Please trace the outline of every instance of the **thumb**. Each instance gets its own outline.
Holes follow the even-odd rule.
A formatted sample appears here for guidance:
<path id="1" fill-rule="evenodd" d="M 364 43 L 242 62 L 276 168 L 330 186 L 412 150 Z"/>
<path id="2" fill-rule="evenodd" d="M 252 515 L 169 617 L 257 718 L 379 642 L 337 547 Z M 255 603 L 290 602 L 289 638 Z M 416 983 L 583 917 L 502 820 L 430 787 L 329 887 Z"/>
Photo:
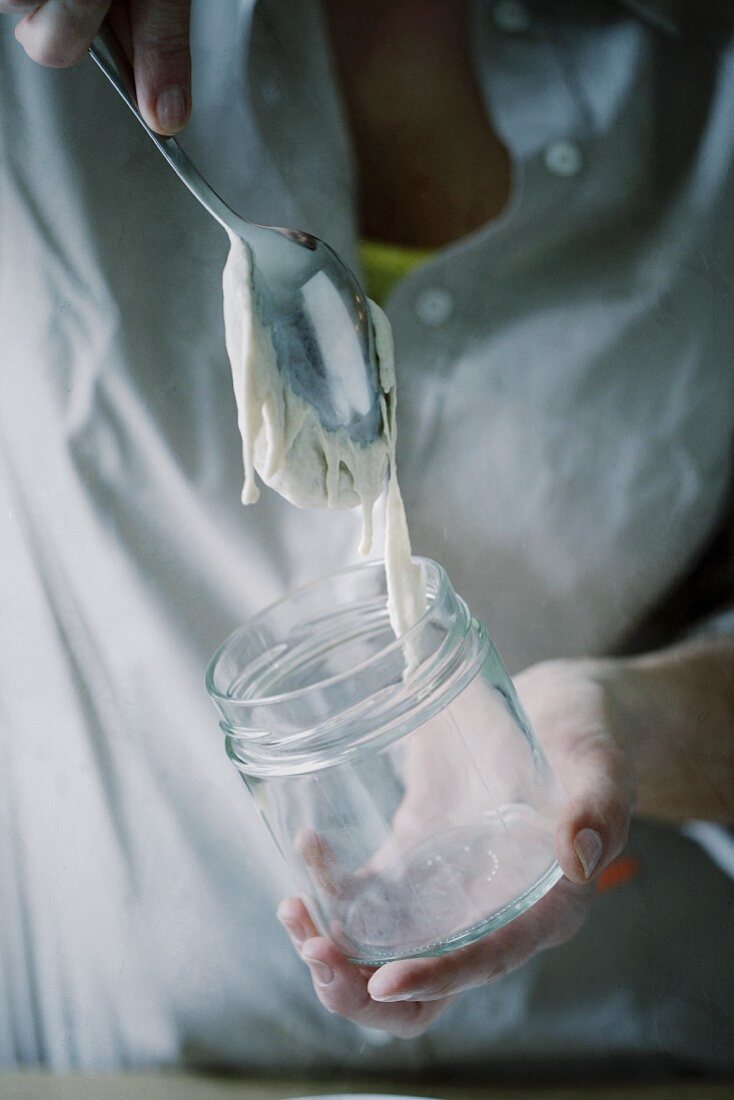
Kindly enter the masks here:
<path id="1" fill-rule="evenodd" d="M 137 97 L 139 107 L 148 124 L 159 133 L 169 135 L 180 132 L 187 123 L 191 108 L 191 67 L 189 45 L 190 0 L 130 0 L 130 25 Z"/>
<path id="2" fill-rule="evenodd" d="M 564 780 L 569 799 L 562 811 L 556 829 L 556 849 L 559 862 L 567 878 L 578 885 L 588 882 L 622 851 L 626 843 L 633 802 L 632 770 L 625 753 L 607 740 L 590 737 L 587 743 L 576 741 L 573 760 L 564 771 Z"/>

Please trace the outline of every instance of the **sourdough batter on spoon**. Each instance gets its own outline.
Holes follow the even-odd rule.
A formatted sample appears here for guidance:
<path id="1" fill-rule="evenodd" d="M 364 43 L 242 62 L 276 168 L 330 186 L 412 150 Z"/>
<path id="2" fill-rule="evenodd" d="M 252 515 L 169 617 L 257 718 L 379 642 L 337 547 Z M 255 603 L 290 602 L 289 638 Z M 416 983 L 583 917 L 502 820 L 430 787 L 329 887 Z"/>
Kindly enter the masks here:
<path id="1" fill-rule="evenodd" d="M 256 475 L 296 506 L 307 508 L 362 508 L 363 528 L 360 553 L 368 554 L 372 544 L 372 514 L 388 473 L 385 545 L 385 560 L 390 621 L 396 636 L 402 636 L 417 620 L 425 608 L 425 588 L 420 568 L 412 563 L 410 542 L 404 507 L 396 475 L 396 386 L 392 334 L 387 318 L 379 307 L 370 302 L 380 374 L 383 433 L 371 445 L 354 443 L 343 429 L 334 432 L 324 429 L 313 406 L 291 390 L 280 374 L 269 333 L 253 308 L 252 254 L 242 240 L 231 234 L 229 254 L 223 276 L 225 331 L 242 438 L 245 478 L 241 501 L 246 505 L 259 499 Z"/>

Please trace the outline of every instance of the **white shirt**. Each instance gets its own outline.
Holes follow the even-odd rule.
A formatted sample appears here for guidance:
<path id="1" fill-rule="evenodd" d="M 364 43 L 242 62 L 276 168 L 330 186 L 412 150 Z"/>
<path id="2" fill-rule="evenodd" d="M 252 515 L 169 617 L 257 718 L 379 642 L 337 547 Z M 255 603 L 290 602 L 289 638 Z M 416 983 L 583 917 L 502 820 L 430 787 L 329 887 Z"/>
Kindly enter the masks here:
<path id="1" fill-rule="evenodd" d="M 601 898 L 581 936 L 496 986 L 463 999 L 421 1040 L 373 1047 L 348 1023 L 323 1012 L 273 916 L 288 882 L 221 745 L 202 675 L 211 651 L 236 624 L 292 588 L 355 559 L 359 516 L 297 511 L 270 492 L 247 511 L 239 504 L 240 450 L 222 328 L 220 279 L 226 236 L 185 191 L 90 63 L 69 71 L 43 71 L 24 57 L 5 18 L 0 23 L 0 877 L 0 1060 L 92 1068 L 177 1062 L 285 1067 L 451 1065 L 560 1057 L 650 1059 L 705 1068 L 728 1066 L 734 963 L 722 919 L 734 888 L 692 842 L 666 829 L 638 825 L 631 844 L 643 868 L 638 882 Z M 504 216 L 444 251 L 397 286 L 388 305 L 398 349 L 401 477 L 416 550 L 441 561 L 514 670 L 545 656 L 612 651 L 683 576 L 726 517 L 734 407 L 731 217 L 734 65 L 727 20 L 686 31 L 674 3 L 549 2 L 523 5 L 474 4 L 476 77 L 513 162 L 513 196 Z M 315 4 L 199 2 L 194 4 L 195 115 L 183 141 L 209 179 L 246 218 L 315 231 L 356 264 L 353 166 Z"/>

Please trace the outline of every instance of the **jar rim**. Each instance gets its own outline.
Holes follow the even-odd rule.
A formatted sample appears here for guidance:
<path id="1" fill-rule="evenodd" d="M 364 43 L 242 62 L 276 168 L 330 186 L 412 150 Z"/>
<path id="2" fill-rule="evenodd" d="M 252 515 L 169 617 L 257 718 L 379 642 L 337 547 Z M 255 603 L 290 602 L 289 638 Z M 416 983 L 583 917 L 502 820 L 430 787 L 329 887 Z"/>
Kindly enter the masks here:
<path id="1" fill-rule="evenodd" d="M 375 559 L 350 566 L 324 575 L 295 590 L 264 608 L 234 630 L 216 650 L 207 667 L 205 678 L 207 692 L 213 700 L 231 704 L 240 702 L 250 707 L 263 707 L 292 702 L 312 691 L 316 687 L 329 686 L 371 666 L 399 649 L 410 645 L 411 639 L 415 639 L 430 617 L 435 604 L 446 591 L 449 581 L 446 571 L 440 564 L 429 558 L 414 556 L 411 561 L 423 569 L 425 579 L 431 573 L 437 578 L 431 592 L 426 584 L 427 604 L 423 613 L 407 631 L 357 665 L 321 681 L 316 685 L 310 684 L 290 691 L 260 696 L 247 696 L 241 699 L 217 689 L 214 684 L 215 673 L 221 658 L 236 639 L 255 628 L 257 624 L 283 607 L 328 581 L 370 568 L 385 570 L 385 559 Z"/>

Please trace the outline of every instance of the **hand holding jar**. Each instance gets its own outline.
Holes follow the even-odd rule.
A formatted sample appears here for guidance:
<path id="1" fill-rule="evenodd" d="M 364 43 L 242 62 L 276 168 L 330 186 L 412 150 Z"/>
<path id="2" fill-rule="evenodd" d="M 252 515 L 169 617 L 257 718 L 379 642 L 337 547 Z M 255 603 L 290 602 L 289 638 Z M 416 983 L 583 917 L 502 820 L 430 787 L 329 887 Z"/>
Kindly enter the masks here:
<path id="1" fill-rule="evenodd" d="M 458 994 L 496 980 L 525 963 L 537 952 L 561 944 L 575 934 L 587 914 L 592 894 L 589 884 L 624 847 L 633 799 L 633 764 L 625 745 L 621 715 L 614 710 L 610 662 L 554 661 L 533 666 L 514 680 L 518 695 L 556 775 L 568 796 L 555 827 L 555 850 L 565 877 L 532 907 L 491 935 L 444 955 L 393 961 L 376 970 L 351 964 L 332 941 L 319 935 L 302 901 L 293 897 L 281 903 L 278 914 L 299 954 L 309 966 L 316 994 L 327 1009 L 361 1024 L 407 1038 L 421 1034 Z M 418 762 L 396 818 L 396 829 L 421 833 L 436 796 L 435 782 L 420 767 Z M 443 775 L 444 789 L 458 789 Z M 425 799 L 430 786 L 434 800 Z"/>

